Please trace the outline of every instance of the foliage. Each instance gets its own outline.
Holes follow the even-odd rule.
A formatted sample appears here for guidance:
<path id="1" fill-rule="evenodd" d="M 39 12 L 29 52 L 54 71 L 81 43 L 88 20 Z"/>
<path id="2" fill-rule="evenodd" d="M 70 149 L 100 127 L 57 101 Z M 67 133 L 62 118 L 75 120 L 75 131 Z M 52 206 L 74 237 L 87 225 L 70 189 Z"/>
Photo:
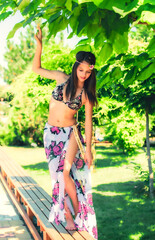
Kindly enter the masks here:
<path id="1" fill-rule="evenodd" d="M 54 81 L 46 79 L 43 79 L 39 77 L 31 71 L 31 65 L 29 65 L 24 74 L 20 75 L 16 78 L 16 81 L 11 84 L 9 89 L 7 90 L 7 94 L 14 96 L 10 103 L 11 107 L 10 106 L 7 124 L 1 124 L 0 137 L 1 144 L 12 145 L 29 145 L 35 143 L 39 146 L 43 145 L 42 138 L 44 126 L 48 116 L 48 106 L 51 94 L 51 92 L 55 85 Z M 74 59 L 72 54 L 68 54 L 68 50 L 65 48 L 61 48 L 53 42 L 54 43 L 49 42 L 49 43 L 45 48 L 45 53 L 42 57 L 42 66 L 51 69 L 53 68 L 57 70 L 61 68 L 62 71 L 69 73 L 69 69 L 71 69 Z M 51 53 L 49 57 L 49 52 Z"/>
<path id="2" fill-rule="evenodd" d="M 33 37 L 32 37 L 34 33 L 34 27 L 32 27 L 32 26 L 27 28 L 25 33 L 24 35 L 21 31 L 19 38 L 19 40 L 20 44 L 13 42 L 15 41 L 8 40 L 7 43 L 7 50 L 4 55 L 4 59 L 5 59 L 7 63 L 7 67 L 5 68 L 3 67 L 3 80 L 9 84 L 13 81 L 15 81 L 15 77 L 22 73 L 25 69 L 27 65 L 32 59 L 34 55 L 35 46 L 35 42 Z"/>
<path id="3" fill-rule="evenodd" d="M 119 101 L 125 101 L 128 106 L 132 108 L 135 107 L 138 112 L 144 112 L 147 106 L 149 109 L 149 113 L 153 115 L 155 108 L 155 83 L 154 85 L 155 73 L 154 71 L 155 67 L 155 58 L 152 56 L 154 52 L 153 48 L 151 46 L 155 43 L 155 38 L 153 38 L 152 42 L 149 43 L 145 52 L 142 51 L 137 54 L 130 52 L 126 54 L 121 54 L 113 57 L 108 60 L 106 65 L 103 66 L 97 75 L 98 80 L 97 84 L 97 88 L 100 89 L 104 88 L 109 90 L 111 93 L 111 95 Z"/>
<path id="4" fill-rule="evenodd" d="M 137 25 L 132 28 L 131 29 L 130 33 L 129 34 L 130 37 L 135 40 L 142 41 L 144 44 L 144 42 L 148 42 L 153 38 L 154 34 L 153 28 L 149 27 L 151 26 L 139 24 Z"/>
<path id="5" fill-rule="evenodd" d="M 105 98 L 103 97 L 100 101 L 100 106 L 98 110 L 94 116 L 98 119 L 98 125 L 103 127 L 105 135 L 104 140 L 108 140 L 128 154 L 132 154 L 134 150 L 138 147 L 142 147 L 144 143 L 145 135 L 145 120 L 144 115 L 140 116 L 140 114 L 136 113 L 134 109 L 130 110 L 126 107 L 124 103 L 119 102 L 113 99 Z"/>
<path id="6" fill-rule="evenodd" d="M 70 39 L 73 35 L 82 36 L 86 36 L 87 38 L 83 44 L 81 42 L 81 47 L 87 47 L 92 39 L 95 47 L 100 49 L 99 57 L 103 64 L 110 56 L 114 52 L 118 54 L 127 52 L 128 46 L 128 33 L 130 25 L 135 22 L 148 24 L 153 27 L 155 26 L 155 4 L 154 0 L 144 1 L 139 0 L 129 1 L 131 0 L 123 1 L 118 1 L 112 0 L 108 1 L 102 0 L 64 0 L 60 1 L 56 0 L 50 0 L 46 1 L 42 0 L 37 1 L 23 0 L 18 1 L 12 0 L 7 1 L 1 0 L 0 5 L 0 20 L 4 20 L 9 16 L 14 14 L 18 9 L 24 18 L 20 23 L 17 23 L 7 37 L 11 38 L 20 27 L 24 27 L 37 19 L 42 19 L 43 21 L 42 28 L 48 24 L 49 29 L 49 33 L 48 37 L 54 36 L 59 32 L 67 28 L 71 28 Z"/>

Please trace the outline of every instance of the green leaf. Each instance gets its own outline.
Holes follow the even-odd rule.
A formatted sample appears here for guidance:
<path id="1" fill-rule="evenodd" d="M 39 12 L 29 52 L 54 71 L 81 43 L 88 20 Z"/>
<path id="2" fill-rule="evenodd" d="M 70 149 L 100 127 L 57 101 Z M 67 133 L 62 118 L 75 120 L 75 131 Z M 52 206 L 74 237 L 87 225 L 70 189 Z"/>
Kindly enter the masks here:
<path id="1" fill-rule="evenodd" d="M 78 18 L 80 15 L 81 10 L 81 6 L 77 6 L 79 7 L 75 7 L 73 13 L 70 17 L 69 20 L 69 24 L 75 34 L 77 33 L 77 28 L 79 23 Z"/>
<path id="2" fill-rule="evenodd" d="M 143 69 L 144 68 L 150 63 L 149 56 L 145 51 L 144 53 L 142 53 L 135 57 L 135 64 L 138 68 Z"/>
<path id="3" fill-rule="evenodd" d="M 98 24 L 94 24 L 90 23 L 89 25 L 88 23 L 87 30 L 87 35 L 89 39 L 90 37 L 90 39 L 95 37 L 98 33 L 100 30 L 98 27 Z"/>
<path id="4" fill-rule="evenodd" d="M 111 78 L 117 80 L 115 79 L 120 79 L 122 77 L 123 73 L 120 67 L 114 67 L 111 72 L 110 75 Z"/>
<path id="5" fill-rule="evenodd" d="M 124 17 L 129 14 L 129 13 L 134 12 L 138 9 L 139 5 L 138 3 L 137 5 L 137 0 L 132 0 L 134 1 L 128 2 L 127 6 L 124 7 L 124 11 L 122 15 L 122 17 Z"/>
<path id="6" fill-rule="evenodd" d="M 102 5 L 100 4 L 104 2 L 104 0 L 94 0 L 94 4 L 97 6 Z M 106 2 L 107 2 L 107 1 L 106 0 Z"/>
<path id="7" fill-rule="evenodd" d="M 75 32 L 71 32 L 67 38 L 67 39 L 71 39 L 73 37 L 74 33 Z"/>
<path id="8" fill-rule="evenodd" d="M 92 2 L 88 2 L 87 5 L 87 7 L 88 15 L 91 16 L 93 12 L 97 10 L 97 6 Z"/>
<path id="9" fill-rule="evenodd" d="M 0 11 L 3 10 L 3 11 L 7 9 L 8 7 L 8 2 L 6 2 L 0 5 Z M 1 15 L 0 17 L 1 19 Z"/>
<path id="10" fill-rule="evenodd" d="M 107 65 L 103 66 L 97 74 L 96 76 L 98 80 L 99 79 L 107 69 L 109 66 L 109 64 L 105 64 Z"/>
<path id="11" fill-rule="evenodd" d="M 136 75 L 138 70 L 136 66 L 135 66 L 130 70 L 128 71 L 126 75 L 124 80 L 124 84 L 123 84 L 125 88 L 126 88 L 134 82 Z"/>
<path id="12" fill-rule="evenodd" d="M 106 74 L 98 80 L 96 86 L 97 90 L 103 87 L 103 85 L 104 85 L 110 81 L 110 74 L 108 73 Z"/>
<path id="13" fill-rule="evenodd" d="M 153 5 L 154 4 L 154 0 L 143 0 L 143 4 L 147 4 L 148 3 Z"/>
<path id="14" fill-rule="evenodd" d="M 154 57 L 155 55 L 155 35 L 151 40 L 147 48 L 147 49 L 149 56 L 150 57 Z"/>
<path id="15" fill-rule="evenodd" d="M 64 30 L 64 28 L 65 30 L 68 25 L 68 19 L 66 18 L 61 16 L 58 23 L 60 25 L 59 30 L 60 31 Z M 58 31 L 57 30 L 57 32 L 58 32 Z"/>
<path id="16" fill-rule="evenodd" d="M 118 0 L 120 1 L 112 0 L 97 0 L 93 2 L 96 4 L 94 5 L 98 5 L 97 6 L 102 9 L 107 9 L 111 11 L 113 11 L 123 16 L 124 12 L 125 11 L 129 11 L 127 12 L 133 11 L 137 8 L 134 8 L 137 6 L 138 8 L 137 0 L 131 1 L 131 4 L 130 1 Z"/>
<path id="17" fill-rule="evenodd" d="M 49 4 L 47 7 L 43 8 L 44 11 L 45 9 L 46 11 L 46 19 L 48 15 L 52 15 L 57 11 L 56 7 Z M 47 9 L 48 10 L 46 10 L 46 9 Z"/>
<path id="18" fill-rule="evenodd" d="M 135 62 L 135 58 L 130 58 L 126 60 L 124 64 L 125 67 L 131 67 Z"/>
<path id="19" fill-rule="evenodd" d="M 151 63 L 141 71 L 137 78 L 137 80 L 139 80 L 143 81 L 149 78 L 155 71 L 155 62 Z"/>
<path id="20" fill-rule="evenodd" d="M 41 0 L 37 0 L 39 1 L 33 1 L 29 3 L 31 4 L 27 5 L 24 9 L 23 7 L 22 15 L 27 15 L 27 14 L 31 15 L 31 12 L 33 14 L 37 12 L 42 12 L 42 10 L 38 11 L 37 10 Z"/>
<path id="21" fill-rule="evenodd" d="M 49 24 L 50 24 L 54 21 L 60 16 L 60 12 L 58 12 L 54 14 L 48 19 Z"/>
<path id="22" fill-rule="evenodd" d="M 75 54 L 80 51 L 89 51 L 87 52 L 92 51 L 92 49 L 90 45 L 88 44 L 84 44 L 86 45 L 81 45 L 76 47 L 76 48 L 71 51 L 71 53 L 74 53 Z"/>
<path id="23" fill-rule="evenodd" d="M 72 0 L 67 0 L 65 4 L 66 8 L 70 11 L 72 11 Z"/>
<path id="24" fill-rule="evenodd" d="M 113 6 L 114 13 L 115 12 L 119 14 L 119 15 L 123 15 L 124 11 L 124 9 L 116 8 L 118 7 Z"/>
<path id="25" fill-rule="evenodd" d="M 117 54 L 116 60 L 119 60 L 124 57 L 124 55 L 126 54 L 122 53 L 118 55 Z"/>
<path id="26" fill-rule="evenodd" d="M 7 39 L 13 38 L 14 35 L 18 29 L 22 27 L 25 20 L 22 20 L 22 21 L 14 25 L 13 29 L 10 31 L 7 37 Z"/>
<path id="27" fill-rule="evenodd" d="M 68 18 L 67 20 L 64 16 L 63 18 L 61 15 L 50 24 L 49 25 L 49 32 L 48 39 L 52 36 L 50 35 L 56 36 L 56 35 L 58 32 L 63 30 L 67 27 L 68 23 Z"/>
<path id="28" fill-rule="evenodd" d="M 81 45 L 82 43 L 82 45 L 90 43 L 91 40 L 88 38 L 84 39 L 83 39 L 79 41 L 76 45 L 77 46 Z"/>
<path id="29" fill-rule="evenodd" d="M 111 44 L 106 42 L 106 44 L 105 42 L 99 54 L 99 56 L 102 62 L 106 62 L 110 57 L 112 53 L 113 49 Z"/>
<path id="30" fill-rule="evenodd" d="M 23 0 L 21 1 L 20 2 L 20 3 L 17 8 L 20 12 L 21 11 L 27 7 L 30 3 L 30 0 Z"/>
<path id="31" fill-rule="evenodd" d="M 41 17 L 42 15 L 42 13 L 40 12 L 37 14 L 32 14 L 30 18 L 26 19 L 23 25 L 24 28 L 27 24 L 29 24 L 33 21 L 38 17 Z"/>
<path id="32" fill-rule="evenodd" d="M 13 11 L 9 11 L 7 12 L 1 13 L 0 16 L 0 21 L 3 20 L 4 20 L 10 15 L 14 12 Z"/>
<path id="33" fill-rule="evenodd" d="M 151 39 L 147 48 L 147 49 L 149 52 L 152 48 L 155 49 L 155 37 L 154 35 L 152 39 Z"/>
<path id="34" fill-rule="evenodd" d="M 103 46 L 103 44 L 106 39 L 105 33 L 105 29 L 101 28 L 103 29 L 100 29 L 100 33 L 97 34 L 94 39 L 94 44 L 95 48 L 97 48 L 101 46 Z"/>
<path id="35" fill-rule="evenodd" d="M 86 10 L 82 10 L 84 11 L 81 11 L 80 16 L 78 18 L 79 23 L 78 26 L 77 31 L 77 35 L 79 35 L 79 34 L 84 27 L 86 26 L 89 21 L 89 17 Z"/>
<path id="36" fill-rule="evenodd" d="M 118 54 L 125 52 L 127 52 L 128 48 L 128 32 L 124 32 L 123 34 L 118 33 L 120 32 L 115 32 L 115 38 L 113 44 L 114 51 Z"/>

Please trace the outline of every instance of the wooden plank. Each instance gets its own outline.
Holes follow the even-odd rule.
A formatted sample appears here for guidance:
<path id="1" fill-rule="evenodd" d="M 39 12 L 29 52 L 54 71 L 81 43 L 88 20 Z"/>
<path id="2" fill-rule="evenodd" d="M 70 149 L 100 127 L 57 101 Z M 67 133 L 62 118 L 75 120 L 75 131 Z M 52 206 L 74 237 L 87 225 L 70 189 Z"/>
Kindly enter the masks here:
<path id="1" fill-rule="evenodd" d="M 48 219 L 49 214 L 49 210 L 46 205 L 42 205 L 44 204 L 40 201 L 39 197 L 38 199 L 36 194 L 35 196 L 35 192 L 38 191 L 34 188 L 33 184 L 27 185 L 29 184 L 25 183 L 25 177 L 26 176 L 22 177 L 23 181 L 21 181 L 22 186 L 25 187 L 27 192 L 35 202 L 36 205 L 37 203 L 37 205 L 41 210 L 43 215 L 44 214 L 47 218 Z M 74 239 L 70 234 L 65 228 L 63 225 L 57 225 L 54 223 L 52 223 L 52 224 L 59 233 L 60 231 L 60 233 L 64 239 L 68 240 L 72 240 Z M 18 174 L 15 175 L 19 175 L 15 177 L 19 177 L 20 172 L 17 172 L 17 168 L 14 164 L 11 166 L 11 170 L 15 170 L 13 171 Z M 40 219 L 41 215 L 41 213 L 39 217 Z M 10 167 L 10 163 L 9 166 L 7 167 Z M 19 165 L 18 167 L 21 168 Z"/>
<path id="2" fill-rule="evenodd" d="M 35 240 L 41 240 L 41 238 L 39 234 L 31 221 L 28 216 L 23 209 L 21 205 L 16 199 L 12 192 L 10 190 L 6 182 L 0 173 L 0 177 L 3 184 L 9 195 L 12 200 L 18 211 L 21 215 L 29 229 L 31 233 Z"/>
<path id="3" fill-rule="evenodd" d="M 96 240 L 86 231 L 81 231 L 78 233 L 80 233 L 82 237 L 83 237 L 87 240 Z"/>
<path id="4" fill-rule="evenodd" d="M 16 173 L 16 168 L 15 171 L 13 174 L 12 173 L 13 169 L 13 166 L 9 166 L 11 165 L 6 161 L 4 165 L 3 164 L 3 169 L 6 167 L 8 172 L 10 169 L 10 175 L 12 174 L 12 177 L 11 175 L 10 178 L 13 179 L 14 183 L 14 184 L 18 189 L 20 193 L 20 194 L 28 204 L 32 211 L 36 217 L 36 218 L 40 219 L 40 221 L 41 223 L 48 233 L 48 235 L 52 236 L 52 239 L 55 240 L 63 240 L 61 239 L 73 240 L 72 236 L 68 234 L 68 233 L 64 227 L 63 229 L 61 225 L 57 226 L 54 222 L 54 224 L 49 223 L 47 217 L 46 218 L 44 214 L 46 210 L 43 207 L 42 212 L 38 206 L 38 199 L 35 198 L 34 192 L 32 192 L 27 184 L 23 181 L 22 177 L 16 176 L 13 175 L 14 174 Z M 66 238 L 62 238 L 63 235 Z M 60 234 L 58 233 L 59 231 L 60 233 Z M 40 201 L 39 202 L 41 205 Z M 47 212 L 46 213 L 47 215 Z M 49 212 L 48 213 L 49 215 Z"/>
<path id="5" fill-rule="evenodd" d="M 43 240 L 50 240 L 50 238 L 46 232 L 44 230 L 43 235 Z"/>
<path id="6" fill-rule="evenodd" d="M 51 202 L 51 197 L 44 189 L 40 187 L 36 181 L 32 178 L 28 176 L 25 174 L 25 170 L 20 166 L 21 170 L 20 168 L 21 173 L 24 177 L 24 174 L 26 178 L 30 180 L 29 181 L 35 185 L 35 186 L 44 197 L 50 202 Z M 6 160 L 9 160 L 10 163 L 10 159 L 6 154 L 7 153 L 2 152 L 4 151 L 0 149 L 1 153 L 0 160 L 2 157 L 6 158 Z M 17 167 L 18 170 L 19 165 L 13 160 L 11 158 L 11 162 Z M 7 156 L 7 158 L 5 157 Z"/>
<path id="7" fill-rule="evenodd" d="M 43 214 L 42 216 L 42 212 L 28 194 L 25 190 L 21 185 L 22 180 L 23 179 L 19 179 L 17 180 L 15 176 L 12 176 L 14 181 L 15 187 L 18 188 L 19 192 L 19 193 L 24 199 L 28 204 L 31 210 L 37 218 L 39 218 L 41 223 L 45 226 L 44 227 L 50 236 L 52 240 L 64 240 L 64 239 L 52 225 L 48 222 L 46 217 Z M 7 169 L 8 171 L 10 170 L 8 169 Z M 21 182 L 19 182 L 20 180 L 21 180 Z M 4 165 L 3 168 L 4 170 Z M 8 165 L 7 168 L 9 167 Z"/>
<path id="8" fill-rule="evenodd" d="M 32 222 L 34 214 L 33 213 L 29 207 L 30 206 L 26 206 L 27 210 L 27 214 L 31 220 Z"/>
<path id="9" fill-rule="evenodd" d="M 69 231 L 72 236 L 77 240 L 86 240 L 84 239 L 88 240 L 87 239 L 83 237 L 80 233 L 81 232 L 75 231 Z"/>

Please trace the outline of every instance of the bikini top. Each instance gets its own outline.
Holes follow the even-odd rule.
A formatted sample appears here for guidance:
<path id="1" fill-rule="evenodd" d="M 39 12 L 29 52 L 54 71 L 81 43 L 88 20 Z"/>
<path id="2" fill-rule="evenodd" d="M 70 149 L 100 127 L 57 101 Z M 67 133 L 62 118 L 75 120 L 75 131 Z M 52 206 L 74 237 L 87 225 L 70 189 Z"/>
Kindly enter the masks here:
<path id="1" fill-rule="evenodd" d="M 55 88 L 52 93 L 53 98 L 56 100 L 61 101 L 65 104 L 70 108 L 73 110 L 77 110 L 81 107 L 82 103 L 82 93 L 84 89 L 83 87 L 82 90 L 80 94 L 75 98 L 73 100 L 69 100 L 65 102 L 63 99 L 63 89 L 68 80 L 67 81 L 55 87 Z"/>

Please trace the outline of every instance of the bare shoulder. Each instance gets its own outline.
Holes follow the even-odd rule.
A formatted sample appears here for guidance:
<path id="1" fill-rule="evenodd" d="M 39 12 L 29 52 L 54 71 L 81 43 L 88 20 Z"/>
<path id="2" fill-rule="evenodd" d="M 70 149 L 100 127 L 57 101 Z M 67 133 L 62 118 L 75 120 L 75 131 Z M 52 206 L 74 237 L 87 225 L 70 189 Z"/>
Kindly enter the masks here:
<path id="1" fill-rule="evenodd" d="M 69 77 L 70 76 L 65 73 L 61 71 L 57 70 L 51 70 L 50 73 L 50 78 L 56 80 L 57 84 L 60 84 L 66 81 Z"/>
<path id="2" fill-rule="evenodd" d="M 57 73 L 56 74 L 56 78 L 57 84 L 60 84 L 65 82 L 69 79 L 70 75 L 65 74 L 65 73 L 60 71 L 56 71 Z"/>

